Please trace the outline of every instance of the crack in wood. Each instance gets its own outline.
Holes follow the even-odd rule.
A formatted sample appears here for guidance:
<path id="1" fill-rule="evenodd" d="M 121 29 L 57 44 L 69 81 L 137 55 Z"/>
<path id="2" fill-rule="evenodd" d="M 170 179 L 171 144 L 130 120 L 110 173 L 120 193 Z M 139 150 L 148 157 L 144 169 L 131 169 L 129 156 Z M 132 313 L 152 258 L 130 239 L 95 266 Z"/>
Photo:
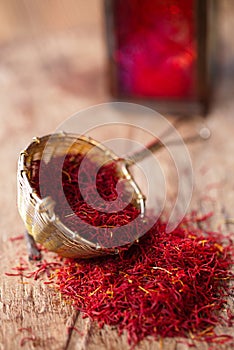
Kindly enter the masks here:
<path id="1" fill-rule="evenodd" d="M 71 316 L 68 320 L 66 324 L 66 325 L 68 329 L 68 335 L 66 343 L 64 350 L 68 350 L 70 342 L 71 341 L 74 330 L 73 327 L 75 327 L 75 325 L 80 313 L 79 312 L 74 310 L 72 315 Z"/>

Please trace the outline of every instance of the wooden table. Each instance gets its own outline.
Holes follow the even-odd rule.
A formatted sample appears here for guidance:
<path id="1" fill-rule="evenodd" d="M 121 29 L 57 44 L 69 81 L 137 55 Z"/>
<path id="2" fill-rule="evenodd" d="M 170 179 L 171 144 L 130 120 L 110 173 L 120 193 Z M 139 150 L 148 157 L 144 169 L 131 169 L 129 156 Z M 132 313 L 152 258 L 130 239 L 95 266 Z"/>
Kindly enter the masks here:
<path id="1" fill-rule="evenodd" d="M 23 349 L 79 350 L 84 349 L 129 349 L 125 336 L 119 337 L 115 329 L 105 327 L 101 330 L 87 319 L 83 319 L 70 305 L 64 303 L 55 292 L 41 281 L 26 281 L 22 278 L 5 276 L 17 262 L 20 256 L 26 256 L 26 247 L 24 241 L 12 242 L 8 238 L 24 233 L 24 227 L 17 210 L 16 199 L 16 169 L 19 152 L 30 142 L 33 136 L 40 136 L 54 131 L 66 118 L 85 107 L 110 100 L 106 82 L 105 49 L 101 26 L 92 25 L 91 20 L 87 27 L 84 22 L 79 28 L 59 32 L 49 35 L 36 35 L 19 40 L 14 40 L 2 45 L 0 53 L 0 88 L 1 122 L 0 135 L 1 145 L 0 192 L 1 220 L 0 255 L 1 259 L 0 292 L 0 350 L 20 349 L 20 340 L 27 335 L 27 331 L 19 331 L 20 328 L 31 327 L 37 340 L 25 342 Z M 220 77 L 217 83 L 212 107 L 206 121 L 212 133 L 211 139 L 204 144 L 189 145 L 195 178 L 195 184 L 190 208 L 196 208 L 203 212 L 214 210 L 213 227 L 221 226 L 222 230 L 228 234 L 234 226 L 225 224 L 225 220 L 234 216 L 233 210 L 234 204 L 234 162 L 233 158 L 234 150 L 233 134 L 234 130 L 234 81 L 233 77 L 234 43 L 232 39 L 234 7 L 229 0 L 222 0 L 218 26 L 222 47 L 219 58 L 222 67 Z M 171 349 L 184 350 L 189 348 L 175 339 L 166 339 L 161 343 L 146 339 L 135 349 Z M 169 170 L 169 161 L 164 150 L 158 157 L 165 170 L 167 182 L 167 201 L 173 200 L 177 186 Z M 113 138 L 119 134 L 128 139 L 137 139 L 145 142 L 138 130 L 134 131 L 127 128 L 113 128 L 108 130 L 108 137 Z M 182 132 L 193 133 L 199 120 L 198 116 L 194 119 L 189 119 Z M 147 117 L 146 122 L 152 132 L 156 132 L 158 127 L 157 119 Z M 75 326 L 84 332 L 82 336 L 74 331 L 68 336 L 66 326 Z M 97 139 L 103 140 L 107 134 L 100 129 L 95 135 Z M 209 349 L 209 344 L 199 342 L 199 349 Z M 227 328 L 219 331 L 226 334 L 233 334 L 233 329 Z M 232 348 L 230 344 L 217 347 L 227 350 Z M 119 122 L 124 121 L 137 122 L 137 118 L 129 120 L 119 118 Z M 209 194 L 211 201 L 204 201 L 205 194 Z M 108 116 L 106 120 L 110 122 L 115 118 Z M 157 197 L 157 187 L 154 193 Z M 146 162 L 146 167 L 151 165 Z"/>

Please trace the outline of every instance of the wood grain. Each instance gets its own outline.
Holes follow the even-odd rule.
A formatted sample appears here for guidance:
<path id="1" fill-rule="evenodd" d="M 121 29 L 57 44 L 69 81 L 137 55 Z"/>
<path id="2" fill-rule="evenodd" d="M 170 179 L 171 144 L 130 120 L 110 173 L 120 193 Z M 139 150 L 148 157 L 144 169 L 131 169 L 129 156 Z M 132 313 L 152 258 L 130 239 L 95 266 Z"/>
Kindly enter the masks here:
<path id="1" fill-rule="evenodd" d="M 41 281 L 34 281 L 5 275 L 19 260 L 20 256 L 26 257 L 26 249 L 24 241 L 10 242 L 9 237 L 24 233 L 24 227 L 17 210 L 16 201 L 16 164 L 19 153 L 31 140 L 33 136 L 41 136 L 53 131 L 68 117 L 81 109 L 98 103 L 110 101 L 105 78 L 106 69 L 105 50 L 101 17 L 101 1 L 95 1 L 95 9 L 88 0 L 90 10 L 86 12 L 89 19 L 80 21 L 80 25 L 72 29 L 68 28 L 51 33 L 48 28 L 43 31 L 37 30 L 33 37 L 27 36 L 17 38 L 12 35 L 10 41 L 2 43 L 0 54 L 0 139 L 1 143 L 0 196 L 1 219 L 0 256 L 1 260 L 0 269 L 0 350 L 20 349 L 20 343 L 24 337 L 33 337 L 23 344 L 23 349 L 83 350 L 106 349 L 130 349 L 127 343 L 126 335 L 119 337 L 115 329 L 108 327 L 100 330 L 95 324 L 86 319 L 61 300 L 59 295 Z M 194 190 L 190 208 L 196 208 L 203 212 L 214 211 L 212 224 L 215 229 L 219 225 L 228 236 L 233 230 L 233 225 L 226 226 L 225 219 L 234 216 L 234 180 L 233 173 L 234 163 L 233 159 L 234 149 L 233 135 L 234 131 L 234 101 L 233 97 L 234 87 L 234 44 L 232 38 L 234 11 L 233 3 L 227 0 L 222 0 L 219 7 L 219 17 L 217 25 L 222 49 L 219 58 L 221 65 L 220 77 L 216 87 L 214 102 L 206 121 L 212 133 L 211 139 L 204 144 L 189 145 L 195 179 Z M 90 134 L 101 141 L 118 137 L 129 139 L 137 139 L 144 144 L 149 140 L 137 130 L 120 126 L 110 127 L 94 129 Z M 156 342 L 151 339 L 145 339 L 135 349 L 154 350 L 185 350 L 190 348 L 178 339 L 166 339 L 162 342 Z M 171 171 L 170 162 L 165 151 L 156 156 L 164 170 L 167 183 L 167 201 L 169 208 L 176 193 L 177 184 Z M 137 123 L 141 117 L 127 118 L 108 113 L 104 117 L 107 123 L 111 121 Z M 181 132 L 193 134 L 200 120 L 198 115 L 194 120 L 190 120 Z M 159 126 L 156 119 L 145 116 L 145 124 L 155 134 Z M 81 331 L 82 335 L 74 331 L 67 333 L 67 326 L 75 326 Z M 207 350 L 211 344 L 197 343 L 199 350 Z M 83 130 L 88 130 L 87 119 L 83 117 L 81 121 Z M 126 153 L 132 149 L 126 142 L 120 152 Z M 157 199 L 160 186 L 156 182 L 153 191 Z M 220 329 L 220 333 L 233 334 L 233 329 Z M 224 350 L 232 350 L 231 344 L 218 347 Z M 151 171 L 151 163 L 147 162 L 143 165 Z M 32 328 L 31 333 L 26 330 L 19 331 L 20 328 Z M 141 184 L 141 175 L 136 175 Z M 45 21 L 50 22 L 48 18 L 43 17 Z M 48 254 L 47 259 L 54 255 Z"/>

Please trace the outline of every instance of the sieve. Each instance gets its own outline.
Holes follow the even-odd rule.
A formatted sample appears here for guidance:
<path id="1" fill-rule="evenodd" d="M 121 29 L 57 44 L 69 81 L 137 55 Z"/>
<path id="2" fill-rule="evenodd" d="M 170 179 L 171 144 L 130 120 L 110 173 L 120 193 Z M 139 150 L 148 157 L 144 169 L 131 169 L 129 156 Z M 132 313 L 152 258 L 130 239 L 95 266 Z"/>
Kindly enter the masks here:
<path id="1" fill-rule="evenodd" d="M 93 150 L 92 157 L 96 163 L 102 164 L 111 161 L 116 162 L 119 179 L 124 179 L 132 192 L 132 202 L 139 210 L 141 218 L 145 216 L 145 198 L 131 173 L 129 169 L 132 165 L 145 159 L 152 152 L 156 152 L 166 145 L 159 140 L 169 135 L 173 131 L 170 126 L 161 136 L 161 138 L 153 140 L 148 145 L 124 158 L 120 158 L 110 149 L 90 137 L 69 133 L 61 132 L 41 137 L 34 137 L 32 141 L 28 147 L 20 153 L 18 164 L 17 178 L 18 200 L 18 207 L 20 215 L 26 227 L 26 234 L 30 259 L 40 259 L 40 253 L 37 247 L 36 243 L 40 243 L 44 247 L 50 251 L 55 252 L 61 256 L 73 258 L 89 258 L 118 253 L 118 247 L 104 247 L 99 244 L 88 240 L 78 233 L 73 231 L 63 223 L 63 219 L 58 216 L 55 211 L 55 201 L 49 196 L 41 198 L 31 184 L 31 165 L 33 161 L 44 159 L 49 162 L 52 157 L 64 156 L 69 153 L 74 154 L 80 153 L 85 154 Z M 203 127 L 198 134 L 184 138 L 183 142 L 187 143 L 191 143 L 201 139 L 207 139 L 210 135 L 209 129 Z M 167 142 L 167 147 L 173 145 L 178 145 L 178 140 Z M 175 124 L 179 126 L 181 122 L 180 118 Z"/>

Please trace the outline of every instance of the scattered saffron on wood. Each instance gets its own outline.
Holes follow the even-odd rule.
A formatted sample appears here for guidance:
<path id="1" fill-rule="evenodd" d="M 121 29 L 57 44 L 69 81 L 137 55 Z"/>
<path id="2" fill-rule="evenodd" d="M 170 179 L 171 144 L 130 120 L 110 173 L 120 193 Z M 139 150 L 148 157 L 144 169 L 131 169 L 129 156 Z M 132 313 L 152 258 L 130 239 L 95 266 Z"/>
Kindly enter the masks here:
<path id="1" fill-rule="evenodd" d="M 21 327 L 23 328 L 19 328 L 18 331 L 21 332 L 26 331 L 30 333 L 32 332 L 32 328 L 30 327 Z"/>
<path id="2" fill-rule="evenodd" d="M 69 327 L 67 327 L 67 331 L 69 335 L 73 330 L 79 334 L 80 336 L 84 336 L 84 332 L 81 332 L 77 327 L 71 326 Z"/>
<path id="3" fill-rule="evenodd" d="M 231 291 L 230 285 L 233 275 L 230 271 L 233 260 L 233 242 L 220 233 L 209 230 L 204 231 L 201 224 L 208 222 L 212 213 L 200 216 L 193 210 L 171 233 L 166 231 L 167 222 L 159 221 L 153 224 L 146 234 L 129 247 L 120 247 L 118 255 L 102 257 L 88 260 L 74 259 L 67 259 L 55 256 L 52 261 L 44 260 L 36 263 L 36 268 L 32 272 L 27 261 L 21 257 L 19 265 L 12 269 L 16 272 L 5 273 L 9 276 L 21 276 L 28 279 L 43 279 L 44 283 L 53 285 L 66 302 L 73 304 L 75 308 L 83 313 L 83 317 L 88 317 L 97 322 L 101 328 L 105 325 L 116 326 L 120 335 L 127 330 L 129 344 L 136 344 L 147 336 L 153 336 L 159 340 L 165 337 L 185 337 L 223 343 L 231 341 L 231 337 L 226 335 L 216 335 L 214 327 L 221 324 L 229 326 L 233 325 L 233 315 L 227 301 Z M 104 227 L 126 227 L 122 232 L 128 242 L 134 242 L 133 235 L 137 237 L 142 225 L 150 221 L 150 217 L 139 220 L 135 220 L 139 215 L 139 211 L 131 202 L 120 211 L 103 212 L 93 208 L 84 200 L 80 185 L 88 189 L 88 202 L 93 203 L 96 196 L 96 188 L 103 199 L 114 207 L 117 196 L 125 204 L 125 184 L 117 193 L 118 173 L 113 163 L 106 164 L 99 170 L 94 188 L 89 176 L 95 169 L 95 165 L 86 159 L 86 167 L 77 174 L 83 157 L 79 155 L 66 155 L 65 160 L 53 157 L 48 164 L 33 161 L 30 180 L 35 190 L 43 197 L 51 194 L 56 203 L 56 213 L 71 230 L 77 231 L 78 219 L 91 225 L 93 229 L 88 230 L 85 224 L 83 232 L 79 222 L 79 233 L 85 238 L 106 244 L 115 239 L 115 235 L 106 237 Z M 22 344 L 31 340 L 35 340 L 33 336 L 21 339 Z M 137 221 L 130 231 L 126 223 Z"/>
<path id="4" fill-rule="evenodd" d="M 21 339 L 20 344 L 21 348 L 22 347 L 28 342 L 31 341 L 35 341 L 36 339 L 36 337 L 34 336 L 28 336 L 30 337 L 25 337 Z"/>
<path id="5" fill-rule="evenodd" d="M 5 272 L 5 275 L 8 276 L 22 276 L 22 273 L 18 272 L 20 273 L 9 273 Z"/>
<path id="6" fill-rule="evenodd" d="M 9 240 L 13 242 L 17 240 L 23 240 L 24 239 L 24 235 L 17 235 L 19 236 L 10 237 Z"/>
<path id="7" fill-rule="evenodd" d="M 60 293 L 65 301 L 73 304 L 76 309 L 82 312 L 84 317 L 88 317 L 95 321 L 102 327 L 106 324 L 117 327 L 119 334 L 127 330 L 129 343 L 136 344 L 147 336 L 154 336 L 157 340 L 166 337 L 182 337 L 221 344 L 233 341 L 233 336 L 216 334 L 214 329 L 218 325 L 223 325 L 231 327 L 233 323 L 233 314 L 227 302 L 228 298 L 232 292 L 230 284 L 233 279 L 233 275 L 230 271 L 233 260 L 233 245 L 230 239 L 217 232 L 209 231 L 204 232 L 197 225 L 201 218 L 192 213 L 171 233 L 165 232 L 166 222 L 159 221 L 136 243 L 128 249 L 120 249 L 119 255 L 86 260 L 72 259 L 67 259 L 56 256 L 52 262 L 46 261 L 38 262 L 34 271 L 26 273 L 24 269 L 19 269 L 18 274 L 28 278 L 39 279 L 53 283 L 54 288 Z"/>

